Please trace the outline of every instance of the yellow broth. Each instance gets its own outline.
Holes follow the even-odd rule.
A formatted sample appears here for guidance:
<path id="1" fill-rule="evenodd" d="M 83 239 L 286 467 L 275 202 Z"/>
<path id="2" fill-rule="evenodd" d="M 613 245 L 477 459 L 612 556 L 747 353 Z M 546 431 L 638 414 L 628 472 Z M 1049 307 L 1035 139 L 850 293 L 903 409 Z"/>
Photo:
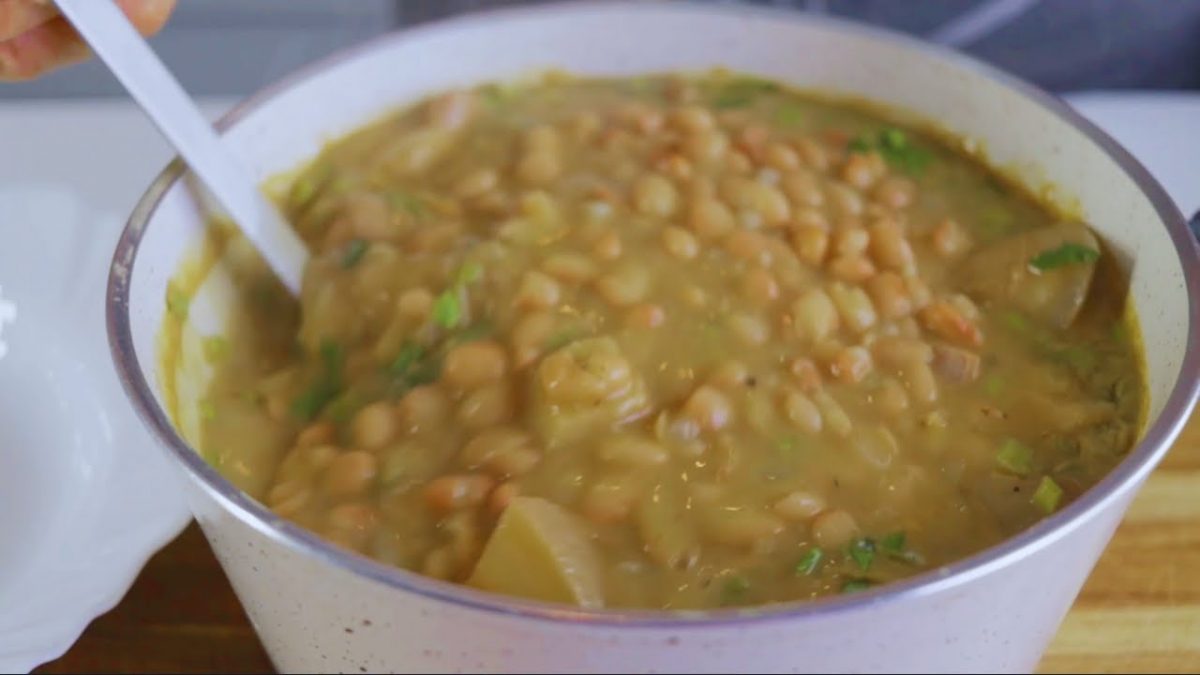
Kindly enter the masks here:
<path id="1" fill-rule="evenodd" d="M 1009 186 L 971 158 L 920 132 L 853 105 L 818 101 L 758 79 L 716 74 L 608 80 L 551 79 L 521 86 L 488 86 L 436 96 L 331 143 L 279 199 L 314 254 L 297 304 L 258 266 L 236 275 L 248 309 L 232 316 L 228 336 L 209 345 L 217 371 L 204 407 L 203 451 L 227 476 L 280 514 L 348 548 L 389 564 L 501 592 L 588 606 L 688 609 L 781 602 L 859 590 L 952 562 L 1011 536 L 1080 495 L 1123 458 L 1137 436 L 1145 388 L 1125 316 L 1123 279 L 1095 236 Z"/>

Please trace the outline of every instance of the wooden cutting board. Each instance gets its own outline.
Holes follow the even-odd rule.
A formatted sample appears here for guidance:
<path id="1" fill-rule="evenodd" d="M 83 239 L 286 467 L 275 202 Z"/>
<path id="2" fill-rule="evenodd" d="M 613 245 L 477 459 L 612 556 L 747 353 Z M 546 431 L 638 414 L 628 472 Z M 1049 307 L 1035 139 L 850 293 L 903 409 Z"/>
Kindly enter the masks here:
<path id="1" fill-rule="evenodd" d="M 1162 466 L 1150 477 L 1068 616 L 1039 669 L 1046 673 L 1159 672 L 1200 673 L 1200 416 L 1195 414 Z M 40 668 L 35 672 L 268 672 L 272 669 L 238 602 L 199 530 L 193 525 L 152 559 L 117 609 L 95 621 L 63 657 Z"/>

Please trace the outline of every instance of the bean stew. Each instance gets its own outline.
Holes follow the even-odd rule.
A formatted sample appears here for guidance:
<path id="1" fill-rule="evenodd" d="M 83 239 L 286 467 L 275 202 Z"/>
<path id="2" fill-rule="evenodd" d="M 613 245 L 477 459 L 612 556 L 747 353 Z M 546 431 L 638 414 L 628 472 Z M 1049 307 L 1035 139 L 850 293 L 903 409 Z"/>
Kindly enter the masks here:
<path id="1" fill-rule="evenodd" d="M 1140 432 L 1146 388 L 1120 267 L 1086 224 L 1061 215 L 987 169 L 967 148 L 860 104 L 825 100 L 748 76 L 716 72 L 617 79 L 546 78 L 438 94 L 329 144 L 312 163 L 281 181 L 280 203 L 314 253 L 297 303 L 258 265 L 234 276 L 249 309 L 234 312 L 225 335 L 204 342 L 216 373 L 202 404 L 202 452 L 231 480 L 279 514 L 347 548 L 386 563 L 495 592 L 586 607 L 702 609 L 792 601 L 859 591 L 944 565 L 1000 542 L 1077 498 L 1125 456 Z M 174 288 L 172 319 L 186 315 L 186 299 Z"/>

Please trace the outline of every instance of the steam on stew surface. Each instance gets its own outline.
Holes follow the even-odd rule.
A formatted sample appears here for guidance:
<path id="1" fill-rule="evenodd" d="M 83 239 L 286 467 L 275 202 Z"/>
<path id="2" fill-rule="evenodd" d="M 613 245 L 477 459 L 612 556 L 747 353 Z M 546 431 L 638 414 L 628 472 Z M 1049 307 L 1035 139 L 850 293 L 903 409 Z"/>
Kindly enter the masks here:
<path id="1" fill-rule="evenodd" d="M 217 375 L 202 406 L 204 452 L 226 475 L 281 515 L 347 548 L 399 567 L 497 592 L 585 606 L 691 609 L 770 603 L 855 592 L 952 562 L 1011 536 L 1078 496 L 1121 460 L 1137 436 L 1144 391 L 1118 270 L 1086 225 L 1057 217 L 949 146 L 857 107 L 813 100 L 757 79 L 716 73 L 701 76 L 598 80 L 552 78 L 520 86 L 487 86 L 433 97 L 330 144 L 279 198 L 314 254 L 298 306 L 260 269 L 237 276 L 248 307 L 234 314 L 227 337 L 208 340 Z"/>

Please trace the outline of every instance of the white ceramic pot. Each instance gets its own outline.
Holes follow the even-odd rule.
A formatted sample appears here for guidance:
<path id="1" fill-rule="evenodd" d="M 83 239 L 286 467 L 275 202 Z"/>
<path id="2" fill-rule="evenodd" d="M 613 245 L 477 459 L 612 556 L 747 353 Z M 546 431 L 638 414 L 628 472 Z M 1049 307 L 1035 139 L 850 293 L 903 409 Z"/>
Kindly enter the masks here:
<path id="1" fill-rule="evenodd" d="M 950 567 L 862 594 L 746 612 L 728 610 L 700 616 L 613 611 L 588 612 L 511 600 L 428 579 L 341 551 L 282 521 L 220 477 L 192 449 L 196 385 L 180 386 L 182 421 L 178 432 L 162 411 L 156 340 L 163 322 L 165 283 L 200 237 L 201 223 L 174 164 L 159 177 L 137 207 L 117 252 L 109 289 L 109 329 L 119 371 L 134 403 L 189 481 L 191 505 L 274 663 L 284 671 L 807 671 L 1031 671 L 1141 483 L 1175 439 L 1196 397 L 1200 352 L 1193 348 L 1200 319 L 1200 281 L 1195 244 L 1165 193 L 1125 151 L 1058 101 L 976 62 L 897 35 L 836 21 L 728 6 L 640 3 L 571 5 L 476 15 L 385 37 L 309 69 L 250 100 L 222 122 L 226 137 L 263 177 L 291 168 L 317 152 L 321 143 L 427 92 L 487 80 L 513 78 L 551 66 L 582 74 L 628 74 L 725 66 L 804 87 L 856 95 L 915 112 L 983 145 L 994 165 L 1015 170 L 1032 188 L 1055 185 L 1054 195 L 1074 201 L 1127 262 L 1147 349 L 1151 422 L 1138 446 L 1111 475 L 1073 504 L 1018 536 Z M 194 335 L 219 331 L 229 298 L 219 265 L 193 304 L 179 369 L 203 384 Z"/>

